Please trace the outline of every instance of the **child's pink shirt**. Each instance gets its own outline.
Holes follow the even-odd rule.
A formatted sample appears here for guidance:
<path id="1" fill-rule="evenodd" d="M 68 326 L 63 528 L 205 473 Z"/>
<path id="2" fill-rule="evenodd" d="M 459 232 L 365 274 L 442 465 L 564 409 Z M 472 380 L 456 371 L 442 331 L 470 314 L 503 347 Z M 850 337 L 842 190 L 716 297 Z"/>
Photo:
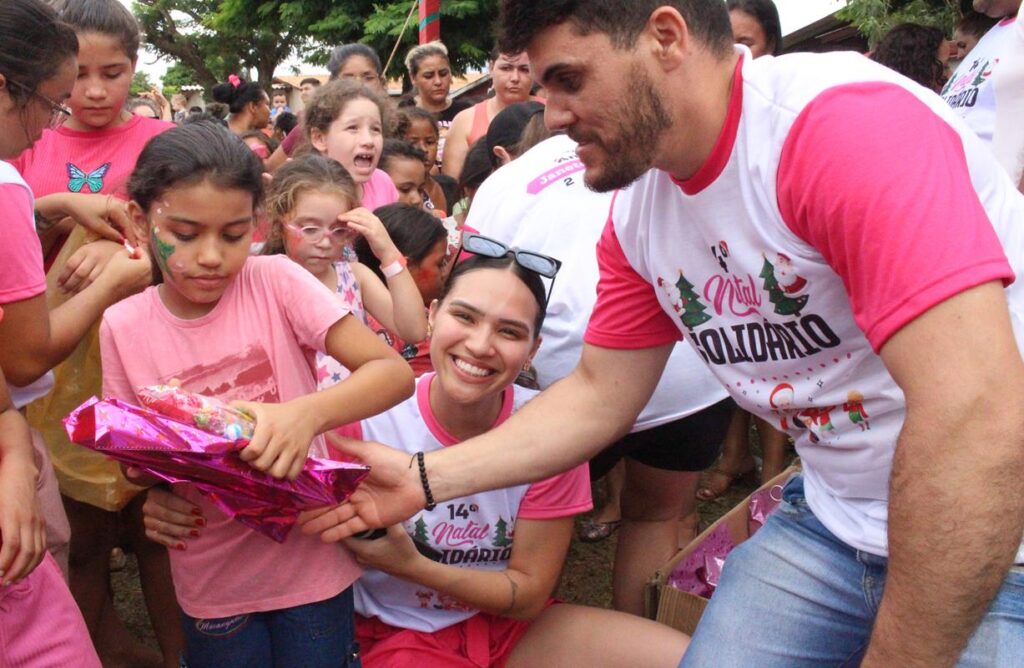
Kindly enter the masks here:
<path id="1" fill-rule="evenodd" d="M 398 192 L 389 175 L 384 170 L 376 169 L 371 176 L 370 180 L 362 184 L 362 206 L 371 211 L 379 207 L 398 202 Z"/>
<path id="2" fill-rule="evenodd" d="M 316 391 L 313 369 L 314 352 L 324 352 L 326 331 L 349 312 L 339 299 L 308 272 L 283 255 L 250 258 L 211 312 L 195 320 L 182 320 L 172 315 L 164 305 L 155 286 L 106 310 L 100 330 L 104 394 L 137 404 L 136 388 L 180 379 L 183 388 L 225 400 L 243 400 L 279 403 Z M 207 524 L 199 538 L 188 539 L 186 551 L 170 550 L 173 578 L 180 606 L 191 617 L 208 619 L 287 608 L 331 598 L 350 586 L 361 573 L 352 556 L 338 544 L 323 544 L 317 536 L 306 536 L 296 526 L 281 545 L 229 518 L 189 485 L 176 485 L 175 492 L 201 507 Z"/>
<path id="3" fill-rule="evenodd" d="M 40 140 L 12 162 L 37 197 L 62 192 L 98 193 L 113 194 L 127 199 L 127 182 L 146 143 L 154 136 L 174 127 L 172 123 L 133 115 L 129 121 L 116 127 L 97 131 L 81 131 L 60 127 L 55 130 L 45 129 Z"/>

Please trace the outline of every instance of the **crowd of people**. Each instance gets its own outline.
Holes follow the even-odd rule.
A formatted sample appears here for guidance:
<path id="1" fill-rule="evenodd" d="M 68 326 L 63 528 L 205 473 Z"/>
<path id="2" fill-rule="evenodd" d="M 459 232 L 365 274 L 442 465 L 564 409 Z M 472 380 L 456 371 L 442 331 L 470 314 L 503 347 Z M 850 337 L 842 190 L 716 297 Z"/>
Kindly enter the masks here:
<path id="1" fill-rule="evenodd" d="M 398 101 L 388 96 L 380 56 L 364 44 L 341 44 L 330 54 L 328 82 L 305 78 L 297 112 L 285 95 L 232 73 L 203 111 L 154 91 L 129 98 L 140 46 L 138 22 L 119 0 L 8 0 L 0 5 L 0 192 L 5 242 L 0 249 L 0 666 L 520 666 L 1013 666 L 1024 657 L 1024 321 L 1019 274 L 1024 258 L 1024 34 L 1019 0 L 977 0 L 950 36 L 930 26 L 899 24 L 870 53 L 788 54 L 772 0 L 502 1 L 498 41 L 489 59 L 490 94 L 473 104 L 453 97 L 449 50 L 439 41 L 413 47 L 404 59 L 413 90 Z M 310 457 L 364 461 L 371 472 L 346 503 L 305 512 L 282 543 L 251 530 L 190 484 L 168 484 L 70 442 L 60 419 L 94 394 L 140 406 L 139 389 L 162 383 L 228 401 L 255 416 L 255 432 L 239 456 L 257 472 L 293 480 Z M 785 484 L 779 511 L 732 553 L 693 638 L 644 617 L 644 584 L 698 530 L 697 501 L 718 498 L 741 478 L 780 474 L 794 446 L 803 470 Z M 592 510 L 591 483 L 606 477 L 609 499 L 578 532 L 583 541 L 617 533 L 610 611 L 553 598 L 579 515 Z M 159 652 L 132 635 L 114 608 L 110 561 L 123 548 L 132 550 Z"/>

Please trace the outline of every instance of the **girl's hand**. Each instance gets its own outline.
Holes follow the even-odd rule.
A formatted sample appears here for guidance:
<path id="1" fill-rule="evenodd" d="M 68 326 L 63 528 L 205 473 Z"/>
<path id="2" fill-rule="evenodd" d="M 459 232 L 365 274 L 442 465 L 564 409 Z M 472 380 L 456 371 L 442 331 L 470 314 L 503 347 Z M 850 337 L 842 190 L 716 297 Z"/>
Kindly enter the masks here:
<path id="1" fill-rule="evenodd" d="M 126 249 L 122 248 L 111 254 L 103 270 L 96 279 L 106 289 L 112 291 L 123 299 L 143 290 L 152 283 L 152 264 L 147 252 L 141 248 L 134 248 L 134 255 L 130 255 Z"/>
<path id="2" fill-rule="evenodd" d="M 199 507 L 168 490 L 160 487 L 152 487 L 146 493 L 146 500 L 143 506 L 144 522 L 146 536 L 151 540 L 172 549 L 186 550 L 186 539 L 199 537 L 206 522 Z"/>
<path id="3" fill-rule="evenodd" d="M 5 456 L 0 465 L 0 550 L 0 579 L 4 586 L 20 581 L 42 562 L 46 550 L 45 524 L 36 495 L 36 485 L 38 472 L 31 455 Z"/>
<path id="4" fill-rule="evenodd" d="M 392 525 L 385 536 L 375 539 L 348 538 L 341 542 L 351 551 L 361 566 L 376 569 L 397 577 L 408 577 L 422 558 L 412 540 L 401 525 Z"/>
<path id="5" fill-rule="evenodd" d="M 375 215 L 365 208 L 361 207 L 340 215 L 338 219 L 347 224 L 348 228 L 357 232 L 365 238 L 374 254 L 383 266 L 387 266 L 399 258 L 401 254 L 390 237 L 382 222 Z"/>
<path id="6" fill-rule="evenodd" d="M 127 211 L 127 203 L 111 195 L 97 194 L 82 194 L 64 193 L 63 209 L 65 213 L 91 232 L 103 238 L 120 243 L 126 238 L 134 247 L 139 245 Z"/>
<path id="7" fill-rule="evenodd" d="M 254 468 L 269 474 L 274 478 L 294 480 L 303 469 L 311 442 L 316 435 L 315 422 L 296 403 L 270 404 L 237 401 L 230 404 L 235 408 L 247 411 L 255 417 L 255 431 L 249 444 L 241 450 L 240 457 Z"/>
<path id="8" fill-rule="evenodd" d="M 112 256 L 118 251 L 123 249 L 122 245 L 106 240 L 100 240 L 83 246 L 73 253 L 68 259 L 57 280 L 58 286 L 66 293 L 76 293 L 86 288 L 93 283 L 103 270 Z"/>

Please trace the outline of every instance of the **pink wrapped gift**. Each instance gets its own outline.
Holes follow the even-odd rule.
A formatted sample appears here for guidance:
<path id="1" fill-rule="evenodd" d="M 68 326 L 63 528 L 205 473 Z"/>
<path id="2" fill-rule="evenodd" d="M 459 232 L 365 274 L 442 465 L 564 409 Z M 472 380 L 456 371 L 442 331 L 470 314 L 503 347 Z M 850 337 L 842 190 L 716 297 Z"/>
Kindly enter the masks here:
<path id="1" fill-rule="evenodd" d="M 765 522 L 768 516 L 776 510 L 781 502 L 783 485 L 775 485 L 763 488 L 756 491 L 751 495 L 749 503 L 749 514 L 748 527 L 749 535 L 753 535 Z"/>
<path id="2" fill-rule="evenodd" d="M 239 452 L 249 441 L 206 431 L 195 426 L 195 419 L 184 421 L 113 399 L 101 400 L 93 397 L 63 419 L 70 441 L 104 454 L 121 463 L 139 468 L 149 474 L 171 483 L 189 482 L 210 498 L 222 511 L 248 527 L 260 532 L 278 542 L 283 542 L 302 510 L 342 503 L 368 474 L 368 467 L 354 463 L 308 458 L 303 471 L 295 481 L 279 480 L 252 468 L 240 459 Z"/>
<path id="3" fill-rule="evenodd" d="M 681 591 L 691 593 L 706 598 L 710 598 L 718 581 L 719 574 L 729 552 L 735 547 L 735 543 L 727 525 L 723 523 L 719 525 L 701 541 L 671 573 L 667 581 L 668 585 Z"/>

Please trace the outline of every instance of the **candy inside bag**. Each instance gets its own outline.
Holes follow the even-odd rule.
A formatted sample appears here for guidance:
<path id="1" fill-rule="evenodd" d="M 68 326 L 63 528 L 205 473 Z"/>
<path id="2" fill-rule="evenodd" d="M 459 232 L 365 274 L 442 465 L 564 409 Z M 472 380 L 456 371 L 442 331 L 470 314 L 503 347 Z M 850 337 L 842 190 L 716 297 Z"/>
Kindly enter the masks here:
<path id="1" fill-rule="evenodd" d="M 195 393 L 170 385 L 156 385 L 139 388 L 137 394 L 143 405 L 164 415 L 197 427 L 210 433 L 232 440 L 251 440 L 255 428 L 255 418 L 248 412 L 234 408 L 218 399 Z"/>

